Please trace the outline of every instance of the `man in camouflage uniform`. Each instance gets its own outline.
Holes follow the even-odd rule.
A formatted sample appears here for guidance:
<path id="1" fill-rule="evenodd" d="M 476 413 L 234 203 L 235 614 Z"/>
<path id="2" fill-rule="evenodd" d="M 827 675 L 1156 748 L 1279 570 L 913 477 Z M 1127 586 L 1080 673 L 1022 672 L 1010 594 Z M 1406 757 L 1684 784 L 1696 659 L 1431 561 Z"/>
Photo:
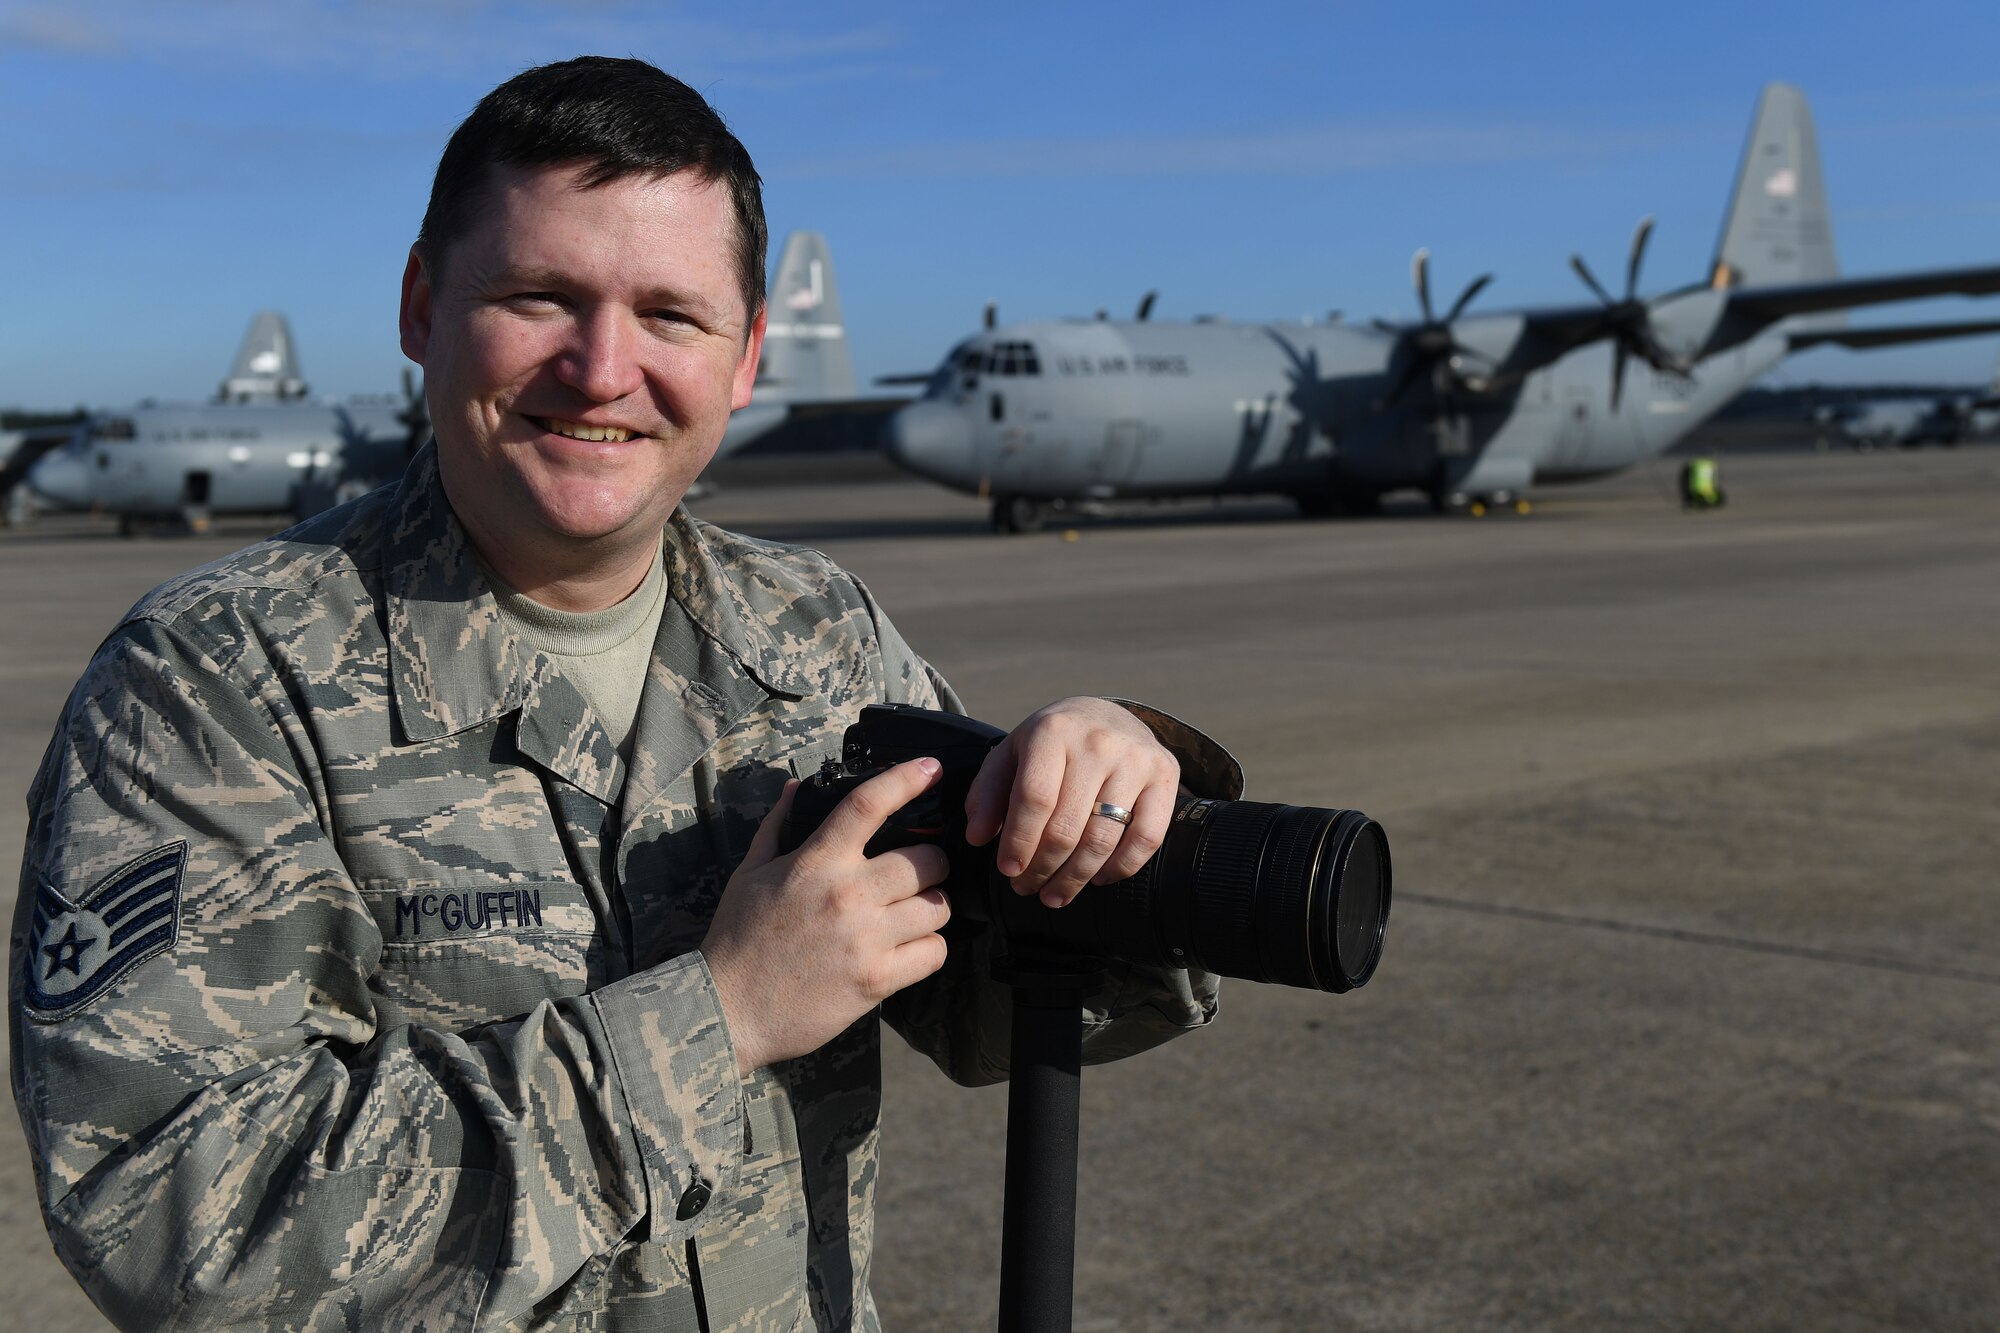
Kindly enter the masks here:
<path id="1" fill-rule="evenodd" d="M 449 145 L 404 285 L 404 347 L 425 369 L 437 435 L 399 484 L 163 586 L 127 613 L 78 684 L 37 778 L 10 964 L 15 1088 L 57 1252 L 110 1318 L 125 1327 L 723 1329 L 874 1328 L 869 1290 L 881 1017 L 962 1082 L 1004 1078 L 1006 994 L 988 980 L 981 947 L 944 944 L 943 854 L 931 847 L 864 856 L 873 829 L 935 778 L 930 760 L 900 765 L 863 786 L 794 854 L 775 854 L 793 777 L 815 770 L 867 702 L 960 706 L 854 579 L 817 554 L 724 534 L 676 507 L 750 389 L 762 336 L 763 218 L 748 157 L 696 94 L 640 62 L 587 59 L 527 72 L 486 98 Z M 1141 706 L 1069 699 L 1038 712 L 994 752 L 967 810 L 1021 890 L 1055 904 L 1137 868 L 1158 844 L 1178 781 L 1204 795 L 1236 796 L 1241 773 L 1206 739 Z M 502 611 L 504 594 L 580 615 L 619 605 L 658 578 L 666 584 L 629 736 Z M 1208 1021 L 1215 987 L 1204 974 L 1122 968 L 1090 1004 L 1086 1058 L 1111 1059 Z M 1129 825 L 1092 815 L 1100 801 L 1131 808 Z"/>

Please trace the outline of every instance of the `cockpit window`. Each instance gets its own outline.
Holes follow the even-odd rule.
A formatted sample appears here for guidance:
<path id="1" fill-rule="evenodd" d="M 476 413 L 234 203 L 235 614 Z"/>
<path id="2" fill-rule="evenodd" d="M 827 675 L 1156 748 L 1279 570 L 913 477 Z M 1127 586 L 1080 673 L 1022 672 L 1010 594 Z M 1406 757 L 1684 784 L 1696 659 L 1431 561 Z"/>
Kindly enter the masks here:
<path id="1" fill-rule="evenodd" d="M 1001 342 L 993 345 L 982 354 L 969 351 L 968 361 L 973 356 L 978 356 L 982 364 L 979 368 L 968 365 L 968 369 L 983 368 L 987 373 L 1010 376 L 1040 375 L 1040 365 L 1034 346 L 1025 342 Z"/>
<path id="2" fill-rule="evenodd" d="M 935 397 L 947 393 L 951 388 L 956 377 L 965 363 L 968 349 L 961 343 L 950 351 L 926 383 L 923 392 L 923 397 Z"/>
<path id="3" fill-rule="evenodd" d="M 106 441 L 129 441 L 134 439 L 136 435 L 134 423 L 130 418 L 104 417 L 93 420 L 90 427 L 90 434 L 94 439 Z"/>
<path id="4" fill-rule="evenodd" d="M 986 346 L 961 345 L 950 352 L 926 386 L 926 396 L 942 394 L 951 388 L 955 379 L 959 379 L 959 387 L 966 390 L 975 389 L 980 375 L 1012 376 L 1038 376 L 1042 373 L 1035 345 L 1025 342 L 1000 342 Z"/>

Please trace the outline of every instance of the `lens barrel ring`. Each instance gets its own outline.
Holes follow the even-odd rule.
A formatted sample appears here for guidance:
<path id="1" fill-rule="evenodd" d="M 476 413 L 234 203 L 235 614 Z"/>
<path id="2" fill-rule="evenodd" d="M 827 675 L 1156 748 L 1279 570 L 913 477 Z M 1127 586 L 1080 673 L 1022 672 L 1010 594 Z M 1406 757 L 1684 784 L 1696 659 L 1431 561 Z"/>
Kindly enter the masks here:
<path id="1" fill-rule="evenodd" d="M 1190 886 L 1191 938 L 1198 957 L 1210 971 L 1261 981 L 1267 979 L 1255 938 L 1258 913 L 1259 870 L 1271 816 L 1282 807 L 1256 802 L 1217 802 L 1211 810 L 1196 853 L 1195 870 Z"/>

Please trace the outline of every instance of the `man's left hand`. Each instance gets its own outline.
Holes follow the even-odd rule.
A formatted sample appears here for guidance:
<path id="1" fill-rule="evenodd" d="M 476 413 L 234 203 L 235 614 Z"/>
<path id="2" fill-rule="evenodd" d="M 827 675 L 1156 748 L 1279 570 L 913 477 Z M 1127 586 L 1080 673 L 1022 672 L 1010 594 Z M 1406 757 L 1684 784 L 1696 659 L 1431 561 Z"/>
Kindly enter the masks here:
<path id="1" fill-rule="evenodd" d="M 1086 885 L 1111 883 L 1134 875 L 1159 848 L 1172 816 L 1180 781 L 1179 763 L 1142 722 L 1118 705 L 1100 698 L 1076 697 L 1059 701 L 1035 712 L 992 750 L 972 785 L 966 804 L 969 842 L 978 847 L 997 837 L 996 864 L 1020 895 L 1037 894 L 1050 907 L 1066 906 Z M 1101 802 L 1130 810 L 1130 824 L 1097 813 Z"/>

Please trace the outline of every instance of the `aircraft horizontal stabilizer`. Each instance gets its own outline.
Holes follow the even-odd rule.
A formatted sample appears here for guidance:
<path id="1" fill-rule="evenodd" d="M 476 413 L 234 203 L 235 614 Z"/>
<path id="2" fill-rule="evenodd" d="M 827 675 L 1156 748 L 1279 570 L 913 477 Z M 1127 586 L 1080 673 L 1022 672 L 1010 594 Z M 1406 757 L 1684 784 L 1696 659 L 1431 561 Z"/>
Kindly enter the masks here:
<path id="1" fill-rule="evenodd" d="M 1794 352 L 1822 344 L 1835 344 L 1854 349 L 1863 349 L 1909 343 L 2000 333 L 2000 320 L 1916 324 L 1854 328 L 1833 328 L 1802 330 L 1789 335 L 1790 348 Z"/>

